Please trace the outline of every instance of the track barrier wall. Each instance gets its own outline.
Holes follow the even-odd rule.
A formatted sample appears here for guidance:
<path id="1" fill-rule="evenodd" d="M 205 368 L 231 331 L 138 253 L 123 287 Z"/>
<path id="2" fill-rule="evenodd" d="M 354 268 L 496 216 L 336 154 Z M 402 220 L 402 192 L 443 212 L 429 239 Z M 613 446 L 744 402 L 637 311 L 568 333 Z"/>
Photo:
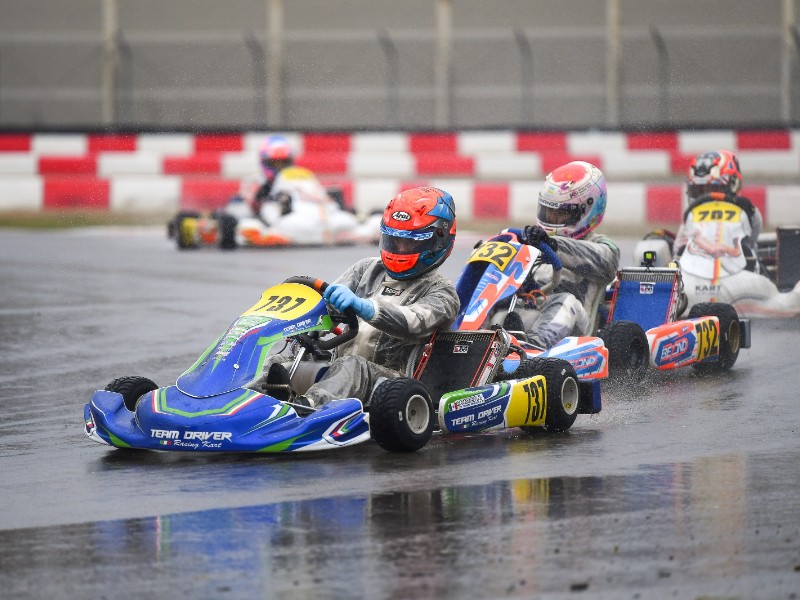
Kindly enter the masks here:
<path id="1" fill-rule="evenodd" d="M 556 131 L 548 132 L 488 131 L 436 132 L 285 133 L 297 150 L 297 163 L 314 171 L 326 185 L 340 185 L 347 204 L 363 214 L 383 207 L 390 197 L 406 187 L 425 184 L 444 188 L 456 198 L 461 219 L 500 219 L 529 221 L 535 213 L 538 190 L 547 172 L 571 160 L 586 160 L 599 166 L 606 175 L 610 200 L 606 216 L 608 222 L 623 225 L 679 223 L 684 204 L 683 183 L 692 157 L 707 150 L 726 149 L 737 152 L 745 181 L 743 193 L 760 208 L 768 225 L 800 224 L 800 129 L 761 131 L 720 130 L 653 132 Z M 0 211 L 87 209 L 135 212 L 170 212 L 185 208 L 217 208 L 238 191 L 241 181 L 258 173 L 257 147 L 266 132 L 243 132 L 223 134 L 166 133 L 162 134 L 0 134 Z"/>

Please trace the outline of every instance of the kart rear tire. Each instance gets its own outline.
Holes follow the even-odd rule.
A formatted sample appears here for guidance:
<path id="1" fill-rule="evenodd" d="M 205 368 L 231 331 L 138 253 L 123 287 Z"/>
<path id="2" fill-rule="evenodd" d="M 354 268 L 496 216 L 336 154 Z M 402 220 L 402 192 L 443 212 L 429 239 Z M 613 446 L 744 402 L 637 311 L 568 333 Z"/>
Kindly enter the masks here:
<path id="1" fill-rule="evenodd" d="M 141 376 L 127 376 L 112 380 L 104 389 L 107 391 L 115 392 L 121 394 L 126 408 L 134 413 L 137 402 L 144 394 L 158 389 L 158 385 L 149 379 Z"/>
<path id="2" fill-rule="evenodd" d="M 687 318 L 695 318 L 705 316 L 716 316 L 719 320 L 720 329 L 719 352 L 718 360 L 697 362 L 692 365 L 699 373 L 717 373 L 729 369 L 736 363 L 741 346 L 742 336 L 737 311 L 728 303 L 698 303 L 691 307 Z"/>
<path id="3" fill-rule="evenodd" d="M 425 446 L 432 436 L 434 417 L 434 411 L 429 391 L 422 382 L 409 378 L 399 378 L 382 382 L 374 391 L 368 408 L 371 437 L 384 449 L 391 452 L 414 452 Z"/>
<path id="4" fill-rule="evenodd" d="M 234 216 L 226 214 L 221 214 L 218 218 L 219 248 L 228 250 L 237 248 L 236 233 L 237 220 Z"/>
<path id="5" fill-rule="evenodd" d="M 531 377 L 535 375 L 544 375 L 546 380 L 547 400 L 544 429 L 550 432 L 563 432 L 569 430 L 577 418 L 580 396 L 580 389 L 578 377 L 572 365 L 566 360 L 553 357 L 527 359 L 521 362 L 510 378 L 517 379 Z M 522 426 L 521 430 L 526 433 L 532 433 L 540 428 L 532 426 Z"/>
<path id="6" fill-rule="evenodd" d="M 609 354 L 609 370 L 612 377 L 628 380 L 639 380 L 646 374 L 650 361 L 649 345 L 646 334 L 638 323 L 622 320 L 624 321 L 613 321 L 598 332 L 598 336 L 603 340 Z"/>

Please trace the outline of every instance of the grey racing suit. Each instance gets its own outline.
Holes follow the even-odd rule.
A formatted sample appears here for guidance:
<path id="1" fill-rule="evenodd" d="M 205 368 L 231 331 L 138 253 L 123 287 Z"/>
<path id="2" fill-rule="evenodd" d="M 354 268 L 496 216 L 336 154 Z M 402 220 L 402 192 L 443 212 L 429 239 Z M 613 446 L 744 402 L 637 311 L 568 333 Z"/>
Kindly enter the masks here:
<path id="1" fill-rule="evenodd" d="M 318 406 L 335 399 L 353 397 L 367 402 L 375 386 L 384 378 L 394 378 L 405 374 L 410 355 L 437 330 L 448 328 L 458 312 L 459 302 L 454 286 L 435 269 L 410 280 L 395 280 L 387 274 L 380 259 L 374 257 L 363 259 L 352 266 L 333 283 L 347 286 L 358 296 L 372 301 L 376 312 L 369 321 L 359 320 L 359 334 L 352 340 L 337 348 L 333 362 L 321 380 L 309 388 L 305 395 L 313 405 Z"/>
<path id="2" fill-rule="evenodd" d="M 620 250 L 609 236 L 592 232 L 582 239 L 575 239 L 559 236 L 557 253 L 563 264 L 559 284 L 535 309 L 518 301 L 516 311 L 521 317 L 528 340 L 532 343 L 543 348 L 550 348 L 565 337 L 573 335 L 590 335 L 594 331 L 598 307 L 603 300 L 606 286 L 614 280 L 619 266 Z M 543 265 L 530 275 L 521 291 L 538 287 L 550 280 L 552 273 L 551 265 Z"/>

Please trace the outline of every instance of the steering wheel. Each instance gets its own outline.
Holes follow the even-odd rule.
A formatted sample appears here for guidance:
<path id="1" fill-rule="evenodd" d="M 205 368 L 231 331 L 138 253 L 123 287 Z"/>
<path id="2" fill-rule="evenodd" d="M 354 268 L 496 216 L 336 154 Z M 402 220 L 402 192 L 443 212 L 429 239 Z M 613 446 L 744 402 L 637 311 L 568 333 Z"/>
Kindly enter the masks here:
<path id="1" fill-rule="evenodd" d="M 341 313 L 342 317 L 334 320 L 343 323 L 348 326 L 346 331 L 329 339 L 315 341 L 316 347 L 321 350 L 328 351 L 353 339 L 358 333 L 358 318 L 355 312 L 351 307 Z M 324 295 L 325 290 L 329 287 L 328 283 L 322 280 L 307 276 L 294 276 L 286 279 L 283 283 L 292 283 L 304 285 L 316 291 L 321 295 Z"/>

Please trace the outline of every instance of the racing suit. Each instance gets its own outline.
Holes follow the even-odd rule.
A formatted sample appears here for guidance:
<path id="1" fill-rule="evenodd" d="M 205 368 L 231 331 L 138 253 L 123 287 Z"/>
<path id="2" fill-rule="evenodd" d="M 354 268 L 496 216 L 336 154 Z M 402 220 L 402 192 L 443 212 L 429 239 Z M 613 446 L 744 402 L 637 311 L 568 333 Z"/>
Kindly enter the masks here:
<path id="1" fill-rule="evenodd" d="M 719 199 L 715 194 L 696 204 L 691 204 L 684 212 L 681 225 L 675 237 L 673 254 L 674 260 L 678 259 L 684 251 L 689 240 L 689 232 L 691 228 L 691 223 L 687 221 L 693 209 L 706 202 L 717 201 L 729 202 L 742 209 L 748 218 L 750 233 L 741 240 L 742 249 L 748 257 L 746 269 L 759 274 L 762 270 L 758 259 L 757 242 L 763 223 L 763 218 L 759 209 L 746 197 L 719 194 Z"/>
<path id="2" fill-rule="evenodd" d="M 309 388 L 304 395 L 316 407 L 335 399 L 353 397 L 367 403 L 374 388 L 385 378 L 395 378 L 406 374 L 410 355 L 421 344 L 425 343 L 436 330 L 448 328 L 458 312 L 459 300 L 453 284 L 434 269 L 415 278 L 406 280 L 394 280 L 386 272 L 379 257 L 360 259 L 333 283 L 345 285 L 358 296 L 372 301 L 376 312 L 369 321 L 359 320 L 359 334 L 352 340 L 336 348 L 334 361 L 321 380 Z"/>
<path id="3" fill-rule="evenodd" d="M 530 294 L 552 278 L 552 269 L 551 265 L 543 265 L 531 273 L 519 291 L 515 310 L 520 316 L 529 342 L 545 349 L 550 348 L 567 336 L 593 334 L 598 308 L 604 297 L 606 286 L 614 280 L 619 266 L 620 250 L 609 236 L 592 232 L 582 239 L 559 236 L 557 253 L 563 264 L 560 280 L 556 288 L 549 293 L 544 301 L 534 307 L 530 300 Z M 502 314 L 498 313 L 492 322 L 502 322 Z"/>

